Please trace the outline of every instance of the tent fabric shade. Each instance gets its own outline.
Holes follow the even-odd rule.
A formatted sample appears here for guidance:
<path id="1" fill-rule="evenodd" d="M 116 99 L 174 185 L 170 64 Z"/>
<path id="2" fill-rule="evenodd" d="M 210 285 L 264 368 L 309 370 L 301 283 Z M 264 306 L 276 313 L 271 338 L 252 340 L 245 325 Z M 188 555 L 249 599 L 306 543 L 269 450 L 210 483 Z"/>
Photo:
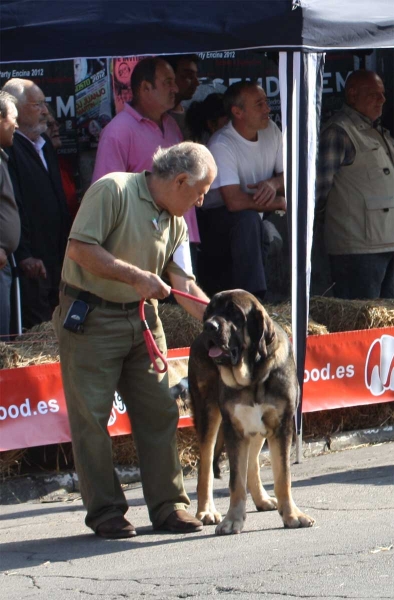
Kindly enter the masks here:
<path id="1" fill-rule="evenodd" d="M 322 51 L 330 49 L 357 49 L 394 47 L 394 18 L 391 0 L 361 0 L 344 2 L 339 0 L 246 0 L 242 2 L 224 2 L 220 0 L 150 0 L 126 2 L 119 0 L 1 0 L 1 62 L 8 62 L 62 59 L 85 57 L 121 56 L 176 53 L 237 49 L 260 48 L 276 50 L 299 49 L 306 51 Z"/>

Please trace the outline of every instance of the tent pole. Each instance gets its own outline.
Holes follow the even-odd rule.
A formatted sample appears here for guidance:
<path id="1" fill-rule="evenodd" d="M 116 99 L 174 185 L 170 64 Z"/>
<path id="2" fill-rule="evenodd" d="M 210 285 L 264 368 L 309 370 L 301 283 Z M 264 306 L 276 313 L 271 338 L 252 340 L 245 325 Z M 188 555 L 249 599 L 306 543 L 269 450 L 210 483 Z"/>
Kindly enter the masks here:
<path id="1" fill-rule="evenodd" d="M 296 434 L 296 457 L 295 461 L 297 465 L 298 464 L 302 463 L 303 456 L 302 451 L 302 441 L 303 427 L 302 420 L 300 426 L 299 434 Z"/>

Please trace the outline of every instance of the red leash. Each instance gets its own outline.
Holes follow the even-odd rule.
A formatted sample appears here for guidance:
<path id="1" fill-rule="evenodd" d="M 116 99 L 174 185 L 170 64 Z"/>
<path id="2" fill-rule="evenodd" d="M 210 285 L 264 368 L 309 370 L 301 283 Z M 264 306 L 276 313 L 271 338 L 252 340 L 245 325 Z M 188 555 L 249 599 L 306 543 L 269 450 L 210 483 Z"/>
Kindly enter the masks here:
<path id="1" fill-rule="evenodd" d="M 161 373 L 165 373 L 169 367 L 166 359 L 157 346 L 145 317 L 144 303 L 146 299 L 142 298 L 139 305 L 139 315 L 141 322 L 143 334 L 150 358 L 156 372 Z M 173 289 L 170 289 L 172 293 L 188 298 L 202 304 L 207 305 L 208 302 L 190 294 Z M 157 358 L 160 358 L 164 366 L 161 370 L 157 363 Z"/>

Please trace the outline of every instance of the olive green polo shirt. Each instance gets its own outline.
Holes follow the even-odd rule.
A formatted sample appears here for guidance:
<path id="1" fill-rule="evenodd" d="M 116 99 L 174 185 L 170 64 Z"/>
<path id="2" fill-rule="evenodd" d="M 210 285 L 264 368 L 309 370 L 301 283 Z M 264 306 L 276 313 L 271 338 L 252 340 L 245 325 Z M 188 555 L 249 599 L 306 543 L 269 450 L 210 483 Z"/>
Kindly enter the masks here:
<path id="1" fill-rule="evenodd" d="M 172 259 L 175 250 L 183 243 L 188 242 L 187 227 L 183 218 L 171 216 L 166 210 L 160 210 L 153 200 L 146 183 L 146 171 L 140 174 L 120 173 L 113 173 L 100 179 L 89 188 L 85 195 L 72 227 L 69 238 L 90 244 L 98 244 L 115 257 L 133 265 L 161 276 L 165 273 L 174 273 L 193 280 L 193 276 L 183 271 Z M 63 267 L 62 279 L 70 285 L 90 292 L 106 300 L 123 303 L 136 301 L 141 298 L 133 287 L 125 283 L 101 278 L 91 273 L 66 256 Z"/>

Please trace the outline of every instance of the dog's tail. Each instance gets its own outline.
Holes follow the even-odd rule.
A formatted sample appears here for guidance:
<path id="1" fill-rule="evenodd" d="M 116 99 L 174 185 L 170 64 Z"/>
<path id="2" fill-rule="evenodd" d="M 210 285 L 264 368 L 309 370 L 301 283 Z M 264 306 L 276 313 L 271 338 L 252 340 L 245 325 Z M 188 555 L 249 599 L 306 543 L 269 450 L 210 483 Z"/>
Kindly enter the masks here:
<path id="1" fill-rule="evenodd" d="M 221 479 L 221 471 L 219 463 L 221 455 L 224 450 L 224 442 L 223 425 L 222 422 L 219 428 L 215 445 L 213 463 L 213 468 L 214 478 Z"/>

